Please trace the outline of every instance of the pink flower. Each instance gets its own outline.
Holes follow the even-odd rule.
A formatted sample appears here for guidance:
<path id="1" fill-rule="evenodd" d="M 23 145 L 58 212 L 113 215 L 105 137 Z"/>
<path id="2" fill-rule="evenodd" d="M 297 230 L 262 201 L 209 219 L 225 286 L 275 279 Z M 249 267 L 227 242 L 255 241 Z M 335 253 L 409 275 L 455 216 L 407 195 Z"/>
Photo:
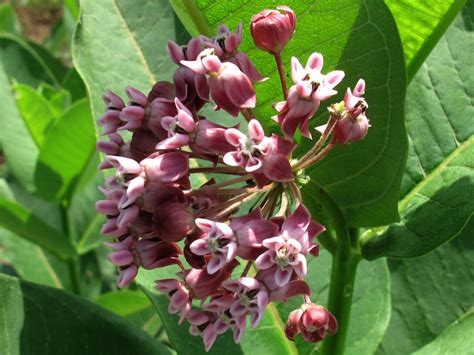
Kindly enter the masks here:
<path id="1" fill-rule="evenodd" d="M 209 88 L 207 84 L 205 76 L 202 74 L 196 73 L 184 66 L 180 66 L 175 72 L 173 76 L 173 80 L 175 85 L 176 97 L 185 104 L 190 107 L 194 106 L 198 109 L 209 99 Z M 203 36 L 198 36 L 190 40 L 187 46 L 178 46 L 175 42 L 171 41 L 168 42 L 167 50 L 171 58 L 176 64 L 181 65 L 181 61 L 195 61 L 202 49 L 207 47 L 208 40 Z"/>
<path id="2" fill-rule="evenodd" d="M 276 104 L 275 109 L 280 113 L 273 118 L 282 126 L 282 130 L 289 139 L 293 139 L 296 129 L 300 128 L 302 135 L 311 139 L 311 133 L 309 132 L 308 125 L 310 119 L 319 108 L 320 101 L 328 99 L 338 92 L 332 89 L 344 78 L 344 71 L 333 71 L 325 75 L 321 73 L 323 62 L 323 56 L 319 53 L 313 53 L 309 58 L 304 69 L 296 57 L 292 57 L 292 78 L 295 85 L 290 88 L 287 100 Z"/>
<path id="3" fill-rule="evenodd" d="M 263 246 L 269 249 L 258 257 L 256 260 L 256 266 L 261 270 L 269 269 L 273 266 L 277 266 L 275 273 L 275 282 L 280 287 L 284 287 L 289 281 L 294 271 L 299 277 L 304 278 L 307 272 L 307 265 L 305 255 L 300 253 L 301 251 L 301 245 L 297 240 L 293 239 L 286 240 L 280 236 L 279 236 L 263 240 Z"/>
<path id="4" fill-rule="evenodd" d="M 211 97 L 216 105 L 216 109 L 222 109 L 237 118 L 241 108 L 251 108 L 255 107 L 256 99 L 254 88 L 250 80 L 235 64 L 228 62 L 222 63 L 215 53 L 215 49 L 209 48 L 201 52 L 196 61 L 181 61 L 182 64 L 190 68 L 195 72 L 201 74 L 208 74 L 207 82 L 210 90 Z"/>
<path id="5" fill-rule="evenodd" d="M 235 149 L 227 140 L 225 134 L 227 128 L 217 124 L 208 120 L 201 120 L 196 123 L 196 126 L 194 140 L 189 144 L 194 153 L 200 154 L 223 155 Z"/>
<path id="6" fill-rule="evenodd" d="M 189 135 L 195 128 L 195 123 L 192 112 L 176 97 L 174 102 L 175 102 L 177 113 L 174 117 L 168 116 L 162 118 L 161 123 L 162 127 L 167 133 L 168 138 L 160 142 L 156 147 L 156 149 L 176 149 L 184 146 L 189 143 Z"/>
<path id="7" fill-rule="evenodd" d="M 230 310 L 235 301 L 235 296 L 231 294 L 227 294 L 213 299 L 202 307 L 204 311 L 212 314 L 215 319 L 214 324 L 215 329 L 218 334 L 222 334 L 230 328 L 233 330 L 235 343 L 239 343 L 246 327 L 246 314 L 238 315 L 234 315 Z"/>
<path id="8" fill-rule="evenodd" d="M 180 313 L 180 317 L 179 324 L 183 321 L 191 310 L 192 308 L 192 298 L 189 290 L 184 282 L 179 281 L 175 279 L 164 279 L 156 281 L 156 285 L 155 288 L 159 291 L 167 294 L 170 299 L 170 302 L 168 308 L 168 313 L 173 314 Z"/>
<path id="9" fill-rule="evenodd" d="M 276 10 L 264 10 L 252 17 L 251 26 L 250 28 L 252 36 L 257 47 L 265 51 L 272 53 L 280 52 L 291 38 L 295 30 L 296 22 L 296 18 L 292 9 L 286 6 L 278 6 Z"/>
<path id="10" fill-rule="evenodd" d="M 204 312 L 193 310 L 191 310 L 188 315 L 187 319 L 190 324 L 189 333 L 195 336 L 202 336 L 204 342 L 206 353 L 210 350 L 217 338 L 218 333 L 216 329 L 215 325 L 211 320 L 208 312 Z"/>
<path id="11" fill-rule="evenodd" d="M 186 154 L 179 152 L 167 152 L 153 157 L 147 158 L 139 162 L 132 159 L 118 156 L 106 156 L 105 161 L 117 169 L 118 176 L 121 177 L 126 175 L 128 179 L 126 183 L 126 192 L 120 202 L 120 207 L 123 208 L 134 203 L 143 190 L 146 182 L 163 183 L 174 182 L 187 175 L 188 171 L 188 158 Z"/>
<path id="12" fill-rule="evenodd" d="M 203 238 L 198 239 L 191 243 L 190 250 L 197 255 L 203 255 L 212 254 L 212 255 L 207 264 L 207 270 L 209 274 L 213 274 L 222 268 L 227 263 L 234 259 L 237 253 L 237 246 L 233 231 L 227 224 L 216 222 L 201 218 L 197 218 L 195 221 L 197 227 L 204 232 Z"/>
<path id="13" fill-rule="evenodd" d="M 125 89 L 127 95 L 129 98 L 129 102 L 127 106 L 123 108 L 120 112 L 119 117 L 121 121 L 125 122 L 125 125 L 121 125 L 117 130 L 133 130 L 141 126 L 143 119 L 145 115 L 145 107 L 147 103 L 147 97 L 140 91 L 130 86 Z"/>
<path id="14" fill-rule="evenodd" d="M 301 308 L 290 313 L 285 330 L 287 338 L 294 341 L 296 335 L 301 333 L 305 341 L 312 342 L 318 342 L 325 338 L 328 335 L 336 334 L 338 326 L 336 318 L 326 309 L 324 307 L 311 303 L 304 303 Z"/>
<path id="15" fill-rule="evenodd" d="M 209 296 L 213 296 L 221 294 L 222 290 L 221 285 L 225 280 L 229 279 L 233 271 L 239 264 L 238 260 L 234 259 L 223 266 L 220 270 L 212 274 L 209 274 L 206 269 L 195 269 L 187 270 L 184 274 L 184 279 L 188 287 L 192 292 L 193 296 L 198 299 L 204 299 Z"/>
<path id="16" fill-rule="evenodd" d="M 267 79 L 260 74 L 248 57 L 244 52 L 238 52 L 237 50 L 242 41 L 242 23 L 240 23 L 235 32 L 231 32 L 226 25 L 221 25 L 219 28 L 219 33 L 214 39 L 214 48 L 219 47 L 224 51 L 219 57 L 224 62 L 229 62 L 235 64 L 252 82 L 260 82 Z"/>
<path id="17" fill-rule="evenodd" d="M 223 283 L 223 287 L 229 291 L 235 293 L 235 299 L 230 308 L 230 313 L 237 317 L 250 313 L 252 327 L 256 327 L 264 315 L 266 307 L 269 302 L 269 297 L 268 292 L 263 285 L 260 284 L 259 281 L 254 278 L 248 277 L 242 277 L 236 280 L 230 280 Z"/>
<path id="18" fill-rule="evenodd" d="M 236 217 L 232 217 L 230 225 L 235 234 L 238 246 L 237 254 L 242 258 L 248 260 L 255 260 L 259 255 L 265 251 L 265 249 L 262 244 L 263 240 L 272 237 L 278 233 L 278 227 L 275 223 L 263 219 L 261 213 L 260 209 L 255 209 L 252 213 L 242 216 Z"/>
<path id="19" fill-rule="evenodd" d="M 300 204 L 296 209 L 293 214 L 284 221 L 281 228 L 281 232 L 280 236 L 287 240 L 294 239 L 298 241 L 301 246 L 301 254 L 313 253 L 315 246 L 313 243 L 314 238 L 325 230 L 324 226 L 311 219 L 311 214 L 304 205 Z"/>
<path id="20" fill-rule="evenodd" d="M 138 273 L 138 269 L 139 263 L 136 259 L 133 249 L 135 249 L 136 241 L 133 237 L 129 236 L 119 242 L 111 243 L 104 243 L 108 246 L 114 249 L 115 251 L 109 254 L 108 257 L 109 261 L 119 267 L 119 271 L 120 275 L 117 283 L 119 288 L 122 288 L 132 282 Z"/>
<path id="21" fill-rule="evenodd" d="M 365 100 L 361 95 L 363 95 L 365 90 L 365 80 L 360 79 L 356 85 L 353 93 L 348 87 L 344 100 L 345 110 L 341 118 L 337 122 L 334 129 L 334 134 L 333 138 L 336 143 L 345 144 L 357 141 L 362 139 L 365 137 L 370 126 L 369 121 L 365 115 L 365 112 L 368 106 Z"/>
<path id="22" fill-rule="evenodd" d="M 138 272 L 138 268 L 141 266 L 146 269 L 152 269 L 166 266 L 174 264 L 181 265 L 178 257 L 181 252 L 177 245 L 157 240 L 135 240 L 133 237 L 129 236 L 120 241 L 113 243 L 104 243 L 108 246 L 116 250 L 108 255 L 109 261 L 119 267 L 120 276 L 118 280 L 118 287 L 122 288 L 129 284 L 136 276 Z"/>
<path id="23" fill-rule="evenodd" d="M 177 242 L 181 240 L 191 233 L 192 233 L 195 227 L 193 211 L 188 206 L 178 202 L 170 202 L 163 205 L 154 212 L 152 222 L 154 231 L 159 238 L 168 242 Z"/>
<path id="24" fill-rule="evenodd" d="M 270 138 L 266 137 L 261 125 L 257 120 L 253 119 L 248 123 L 248 137 L 237 129 L 231 128 L 227 129 L 226 134 L 227 141 L 237 149 L 237 150 L 226 153 L 223 159 L 224 163 L 233 166 L 241 166 L 248 172 L 255 173 L 260 172 L 271 180 L 283 182 L 292 181 L 294 178 L 287 156 L 292 150 L 293 145 L 286 145 L 281 142 L 282 139 L 276 136 Z"/>

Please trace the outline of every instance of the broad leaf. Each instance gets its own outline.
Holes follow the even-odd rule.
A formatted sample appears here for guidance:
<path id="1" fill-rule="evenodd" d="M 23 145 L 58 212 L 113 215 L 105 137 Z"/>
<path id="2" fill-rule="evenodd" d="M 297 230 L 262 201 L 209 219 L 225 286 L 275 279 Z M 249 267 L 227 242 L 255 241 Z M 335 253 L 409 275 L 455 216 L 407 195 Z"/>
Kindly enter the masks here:
<path id="1" fill-rule="evenodd" d="M 438 41 L 459 12 L 466 1 L 461 0 L 424 1 L 414 0 L 385 0 L 393 15 L 400 33 L 404 50 L 407 69 L 408 80 L 412 79 Z"/>
<path id="2" fill-rule="evenodd" d="M 266 354 L 270 348 L 273 354 L 296 354 L 298 353 L 293 343 L 287 340 L 284 334 L 283 323 L 274 309 L 268 309 L 258 328 L 253 329 L 248 326 L 239 344 L 234 343 L 231 330 L 219 336 L 215 344 L 208 354 L 241 354 L 245 353 Z M 167 333 L 169 339 L 174 348 L 180 355 L 191 354 L 195 355 L 200 354 L 205 354 L 202 337 L 196 337 L 189 334 L 189 325 L 185 322 L 180 325 L 178 324 L 179 316 L 169 314 L 168 309 L 169 301 L 165 295 L 154 290 L 155 280 L 172 277 L 174 276 L 170 269 L 163 269 L 153 271 L 143 270 L 139 273 L 138 282 L 144 291 L 150 298 L 154 305 L 161 319 Z"/>
<path id="3" fill-rule="evenodd" d="M 347 86 L 353 86 L 360 77 L 367 81 L 367 97 L 370 107 L 368 114 L 373 127 L 364 141 L 348 146 L 339 147 L 316 168 L 310 174 L 330 194 L 342 211 L 349 225 L 362 226 L 380 225 L 396 221 L 398 217 L 396 205 L 401 177 L 405 161 L 406 141 L 403 122 L 403 106 L 405 86 L 405 74 L 402 49 L 395 24 L 388 9 L 382 1 L 341 0 L 291 2 L 289 5 L 295 10 L 297 17 L 296 34 L 283 52 L 283 60 L 288 73 L 291 56 L 297 56 L 303 63 L 312 52 L 322 52 L 325 57 L 325 71 L 338 67 L 346 72 L 346 79 L 339 89 L 341 95 Z M 257 86 L 257 116 L 268 127 L 275 129 L 270 117 L 276 113 L 270 104 L 282 100 L 278 76 L 273 58 L 269 54 L 256 50 L 249 32 L 249 23 L 252 15 L 266 8 L 275 7 L 276 2 L 239 0 L 230 2 L 211 0 L 185 1 L 175 0 L 171 2 L 188 30 L 194 35 L 198 33 L 215 34 L 219 24 L 225 22 L 231 29 L 243 21 L 244 39 L 241 49 L 247 51 L 257 66 L 269 80 Z M 315 143 L 306 141 L 302 144 L 307 148 Z M 323 105 L 320 111 L 323 117 L 326 113 Z"/>
<path id="4" fill-rule="evenodd" d="M 474 313 L 472 310 L 450 326 L 435 340 L 414 353 L 414 355 L 434 355 L 457 354 L 466 354 L 471 353 L 474 347 L 474 338 L 472 334 L 474 330 Z"/>
<path id="5" fill-rule="evenodd" d="M 35 173 L 35 181 L 38 194 L 44 198 L 50 200 L 59 200 L 68 199 L 83 170 L 84 170 L 95 150 L 95 129 L 87 100 L 82 100 L 70 107 L 59 120 L 58 124 L 49 132 L 45 139 L 45 143 L 41 148 Z"/>
<path id="6" fill-rule="evenodd" d="M 20 33 L 20 25 L 14 9 L 12 3 L 2 3 L 0 6 L 0 32 L 4 32 L 18 34 Z"/>
<path id="7" fill-rule="evenodd" d="M 34 170 L 38 153 L 38 149 L 25 124 L 17 107 L 8 78 L 3 69 L 3 60 L 0 66 L 0 99 L 2 109 L 0 113 L 0 121 L 2 128 L 1 132 L 2 138 L 2 147 L 6 158 L 7 166 L 23 187 L 30 191 L 34 190 Z M 0 55 L 0 61 L 4 57 Z"/>
<path id="8" fill-rule="evenodd" d="M 33 282 L 52 287 L 71 290 L 68 267 L 66 263 L 51 253 L 42 249 L 41 247 L 2 228 L 0 228 L 0 244 L 2 247 L 2 259 L 9 261 L 20 278 L 27 281 Z"/>
<path id="9" fill-rule="evenodd" d="M 51 69 L 58 63 L 55 59 L 43 52 L 39 53 L 28 43 L 17 37 L 3 33 L 0 36 L 0 58 L 2 58 L 4 69 L 9 78 L 15 78 L 16 81 L 30 85 L 35 87 L 42 82 L 47 82 L 53 85 L 58 85 L 61 79 L 55 76 L 55 69 Z"/>
<path id="10" fill-rule="evenodd" d="M 35 143 L 37 147 L 42 147 L 46 136 L 55 123 L 56 121 L 56 115 L 49 102 L 39 93 L 32 87 L 24 84 L 18 84 L 13 86 L 13 91 L 17 106 L 24 123 Z"/>
<path id="11" fill-rule="evenodd" d="M 150 300 L 143 292 L 126 290 L 121 290 L 112 292 L 105 293 L 99 296 L 95 301 L 99 305 L 121 316 L 126 318 L 139 327 L 151 335 L 155 335 L 161 324 L 160 320 Z"/>
<path id="12" fill-rule="evenodd" d="M 37 216 L 33 214 L 31 210 L 13 201 L 0 197 L 0 226 L 11 231 L 15 234 L 24 238 L 52 252 L 60 257 L 65 258 L 71 257 L 75 255 L 74 249 L 65 236 L 49 225 Z"/>
<path id="13" fill-rule="evenodd" d="M 345 353 L 354 355 L 373 354 L 379 343 L 388 325 L 390 317 L 390 279 L 385 259 L 372 262 L 362 261 L 359 265 L 355 282 L 351 315 Z M 308 273 L 306 280 L 310 285 L 313 292 L 311 298 L 315 303 L 325 305 L 327 300 L 331 267 L 331 255 L 323 249 L 319 257 L 308 259 Z M 297 297 L 277 306 L 284 322 L 291 311 L 300 307 L 303 299 Z M 296 343 L 300 354 L 318 354 L 321 343 L 308 343 L 303 341 L 301 337 L 297 337 Z"/>
<path id="14" fill-rule="evenodd" d="M 471 54 L 474 50 L 474 42 L 472 38 L 472 19 L 460 14 L 418 73 L 410 85 L 407 97 L 407 126 L 410 138 L 410 147 L 407 168 L 402 181 L 402 193 L 399 208 L 402 218 L 401 222 L 390 226 L 386 231 L 370 240 L 365 244 L 362 251 L 365 257 L 371 259 L 381 256 L 406 257 L 415 257 L 426 253 L 459 234 L 472 216 L 474 209 L 474 142 L 472 118 L 474 114 L 474 107 L 472 103 L 474 96 L 474 77 Z M 464 10 L 472 13 L 474 9 L 474 1 L 470 1 Z"/>
<path id="15" fill-rule="evenodd" d="M 65 76 L 62 83 L 62 87 L 70 93 L 72 101 L 73 102 L 86 97 L 87 93 L 84 83 L 75 68 L 71 68 Z"/>
<path id="16" fill-rule="evenodd" d="M 110 89 L 123 96 L 125 87 L 130 85 L 147 92 L 157 80 L 171 80 L 173 63 L 169 60 L 165 47 L 168 40 L 178 38 L 186 32 L 180 28 L 179 22 L 173 16 L 173 12 L 166 0 L 149 1 L 143 0 L 131 2 L 124 0 L 110 0 L 100 1 L 86 0 L 81 2 L 82 10 L 82 19 L 78 24 L 75 34 L 73 45 L 73 58 L 77 69 L 84 80 L 90 94 L 94 118 L 98 118 L 104 110 L 102 95 L 106 90 Z"/>
<path id="17" fill-rule="evenodd" d="M 435 339 L 444 329 L 470 309 L 474 303 L 474 285 L 472 281 L 472 271 L 474 267 L 474 222 L 471 222 L 462 234 L 453 240 L 430 253 L 420 258 L 405 260 L 389 260 L 388 264 L 390 269 L 392 284 L 392 314 L 389 325 L 379 349 L 379 354 L 409 354 Z"/>
<path id="18" fill-rule="evenodd" d="M 105 221 L 105 217 L 97 213 L 94 207 L 96 201 L 104 198 L 103 194 L 98 190 L 98 186 L 103 185 L 104 179 L 102 172 L 96 170 L 99 163 L 99 154 L 97 153 L 92 156 L 87 165 L 82 172 L 80 179 L 75 187 L 67 212 L 69 223 L 71 238 L 76 247 L 77 253 L 82 254 L 95 248 L 104 242 L 104 238 L 100 235 L 99 231 L 102 225 Z"/>
<path id="19" fill-rule="evenodd" d="M 22 282 L 15 278 L 0 275 L 0 313 L 4 315 L 0 319 L 0 347 L 6 354 L 63 354 L 82 353 L 86 352 L 96 354 L 102 353 L 125 354 L 135 353 L 146 354 L 170 354 L 167 348 L 154 340 L 131 323 L 120 317 L 78 297 L 63 291 L 26 282 Z"/>

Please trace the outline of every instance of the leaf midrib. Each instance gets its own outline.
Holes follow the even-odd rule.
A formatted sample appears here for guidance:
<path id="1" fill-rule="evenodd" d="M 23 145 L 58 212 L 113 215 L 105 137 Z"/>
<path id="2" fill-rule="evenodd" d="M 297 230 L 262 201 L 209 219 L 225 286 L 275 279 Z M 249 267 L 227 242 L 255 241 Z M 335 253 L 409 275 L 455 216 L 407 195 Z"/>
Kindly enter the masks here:
<path id="1" fill-rule="evenodd" d="M 399 209 L 403 211 L 406 207 L 414 197 L 417 194 L 430 182 L 444 171 L 444 170 L 449 164 L 452 161 L 471 145 L 474 141 L 474 135 L 467 140 L 461 144 L 452 152 L 435 168 L 418 184 L 399 202 Z"/>

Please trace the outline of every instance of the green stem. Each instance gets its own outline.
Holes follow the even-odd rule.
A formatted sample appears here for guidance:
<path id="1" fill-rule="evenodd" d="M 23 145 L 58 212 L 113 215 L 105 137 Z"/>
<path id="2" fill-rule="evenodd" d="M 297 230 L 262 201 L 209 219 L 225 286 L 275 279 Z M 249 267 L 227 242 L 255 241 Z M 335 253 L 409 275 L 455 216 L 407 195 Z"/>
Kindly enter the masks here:
<path id="1" fill-rule="evenodd" d="M 79 262 L 77 257 L 72 257 L 67 259 L 67 263 L 69 272 L 69 276 L 71 281 L 72 290 L 75 294 L 79 295 L 81 294 L 80 279 L 79 266 Z M 67 215 L 68 207 L 67 202 L 63 202 L 60 209 L 62 223 L 63 225 L 63 229 L 69 241 L 71 241 L 71 237 L 70 230 L 68 214 Z"/>
<path id="2" fill-rule="evenodd" d="M 67 261 L 72 288 L 72 291 L 77 295 L 81 295 L 80 277 L 79 272 L 78 263 L 78 259 L 76 258 L 71 258 L 67 260 Z"/>
<path id="3" fill-rule="evenodd" d="M 330 312 L 335 316 L 338 322 L 339 328 L 336 334 L 325 339 L 322 346 L 322 353 L 325 355 L 336 355 L 343 354 L 348 331 L 354 286 L 355 278 L 358 264 L 361 259 L 360 255 L 353 246 L 358 244 L 357 240 L 359 236 L 358 229 L 346 227 L 346 223 L 341 211 L 334 201 L 320 185 L 316 181 L 312 180 L 308 183 L 314 186 L 311 197 L 319 203 L 329 219 L 337 239 L 336 244 L 329 242 L 331 249 L 335 249 L 333 253 L 331 275 L 327 307 Z"/>
<path id="4" fill-rule="evenodd" d="M 332 261 L 332 268 L 327 308 L 336 317 L 339 326 L 336 335 L 325 338 L 322 348 L 322 353 L 329 355 L 338 355 L 344 353 L 345 343 L 349 328 L 353 293 L 356 274 L 358 264 L 361 259 L 360 255 L 355 252 L 352 247 L 351 239 L 355 238 L 357 238 L 356 232 L 352 238 L 348 230 L 345 228 L 347 232 L 342 235 L 338 234 L 338 245 Z"/>

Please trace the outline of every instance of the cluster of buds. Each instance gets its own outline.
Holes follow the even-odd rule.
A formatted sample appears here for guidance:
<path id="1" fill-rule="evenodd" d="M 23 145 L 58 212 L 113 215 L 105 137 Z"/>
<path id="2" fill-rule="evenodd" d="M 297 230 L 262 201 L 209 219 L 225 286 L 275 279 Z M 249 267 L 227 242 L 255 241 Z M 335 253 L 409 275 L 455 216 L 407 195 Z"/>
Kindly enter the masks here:
<path id="1" fill-rule="evenodd" d="M 285 332 L 291 341 L 300 333 L 306 341 L 318 341 L 337 330 L 336 318 L 323 307 L 310 302 L 311 289 L 304 280 L 307 274 L 307 258 L 317 256 L 320 250 L 314 239 L 326 228 L 314 220 L 303 203 L 295 176 L 324 157 L 337 144 L 344 144 L 364 138 L 369 126 L 365 113 L 367 105 L 363 97 L 365 83 L 361 79 L 352 91 L 348 89 L 344 100 L 329 106 L 328 124 L 317 128 L 322 134 L 311 150 L 297 160 L 293 158 L 295 132 L 299 129 L 304 137 L 311 138 L 309 123 L 322 102 L 336 94 L 335 87 L 344 77 L 342 70 L 322 74 L 323 58 L 319 53 L 311 54 L 304 68 L 295 57 L 291 64 L 293 85 L 287 91 L 283 66 L 279 67 L 285 101 L 274 104 L 277 114 L 274 118 L 281 126 L 283 135 L 267 135 L 252 111 L 256 104 L 254 84 L 265 80 L 245 53 L 238 51 L 242 38 L 242 26 L 232 32 L 222 24 L 216 37 L 197 36 L 184 47 L 170 41 L 167 48 L 172 61 L 178 65 L 172 82 L 157 82 L 147 95 L 132 87 L 125 88 L 128 104 L 110 90 L 103 96 L 107 112 L 98 120 L 108 140 L 98 142 L 97 149 L 106 155 L 99 169 L 115 169 L 116 173 L 101 189 L 106 199 L 97 202 L 96 209 L 108 218 L 100 233 L 113 239 L 109 259 L 119 270 L 118 287 L 124 287 L 134 280 L 140 269 L 152 269 L 173 266 L 179 268 L 176 278 L 156 280 L 156 289 L 169 297 L 169 313 L 179 314 L 179 322 L 189 322 L 191 334 L 203 337 L 206 350 L 210 349 L 219 334 L 232 330 L 235 341 L 239 342 L 249 322 L 251 327 L 257 327 L 271 301 L 287 301 L 290 297 L 302 296 L 305 303 L 291 314 Z M 256 46 L 281 59 L 280 54 L 295 30 L 296 18 L 291 8 L 278 6 L 277 10 L 264 10 L 252 19 L 251 30 Z M 239 125 L 225 127 L 199 114 L 205 104 L 210 102 L 233 117 L 241 115 L 246 119 L 246 134 Z M 127 142 L 121 134 L 122 130 L 131 132 L 131 139 Z M 221 177 L 205 179 L 206 173 Z"/>

